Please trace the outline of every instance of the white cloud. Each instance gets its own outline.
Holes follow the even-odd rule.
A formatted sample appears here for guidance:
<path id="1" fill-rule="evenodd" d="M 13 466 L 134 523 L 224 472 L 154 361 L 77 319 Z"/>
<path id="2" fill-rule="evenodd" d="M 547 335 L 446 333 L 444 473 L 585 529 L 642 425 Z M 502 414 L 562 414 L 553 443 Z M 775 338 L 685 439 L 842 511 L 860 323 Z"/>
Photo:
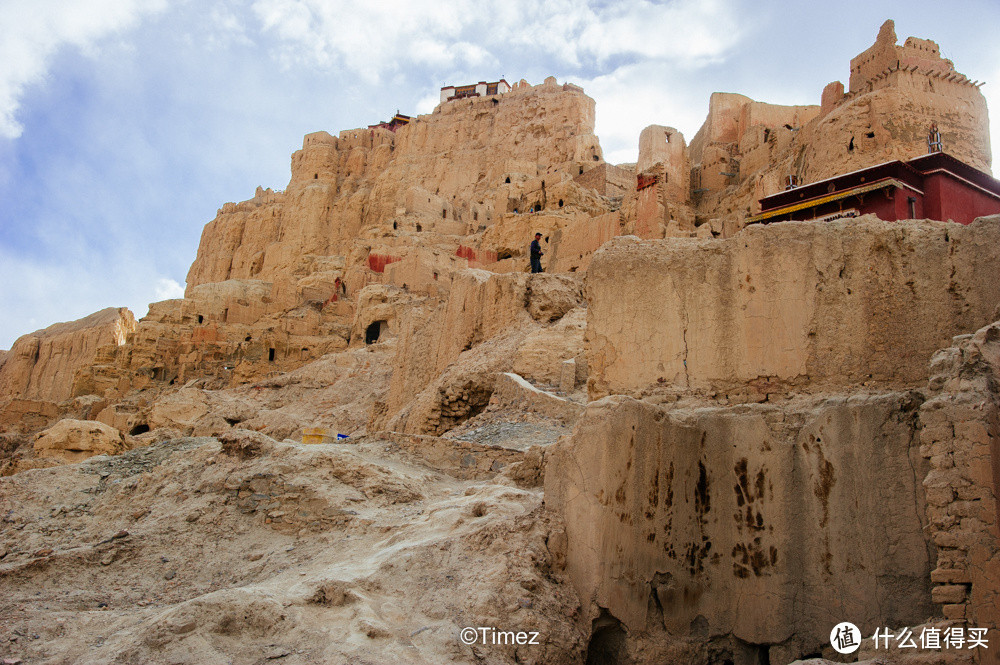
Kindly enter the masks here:
<path id="1" fill-rule="evenodd" d="M 576 80 L 596 102 L 595 134 L 599 137 L 606 160 L 612 163 L 636 162 L 638 154 L 638 139 L 641 130 L 652 124 L 671 126 L 681 131 L 689 143 L 704 120 L 708 104 L 708 96 L 681 84 L 669 67 L 657 66 L 653 62 L 622 66 L 610 74 L 588 79 Z"/>
<path id="2" fill-rule="evenodd" d="M 585 28 L 580 37 L 580 48 L 596 55 L 601 61 L 617 55 L 632 54 L 646 58 L 672 60 L 691 66 L 718 59 L 738 40 L 741 32 L 735 6 L 727 0 L 680 0 L 667 4 L 640 2 L 628 6 L 627 10 L 620 11 L 622 5 L 615 5 L 615 14 L 598 17 Z"/>
<path id="3" fill-rule="evenodd" d="M 156 301 L 183 298 L 185 290 L 183 286 L 174 279 L 166 278 L 161 278 L 157 280 L 154 291 Z"/>
<path id="4" fill-rule="evenodd" d="M 737 0 L 677 0 L 663 5 L 642 0 L 591 7 L 573 0 L 556 0 L 540 3 L 535 0 L 457 0 L 445 3 L 434 0 L 372 2 L 353 0 L 333 4 L 320 0 L 258 0 L 252 5 L 264 31 L 281 40 L 280 56 L 288 63 L 307 62 L 329 68 L 344 67 L 375 83 L 387 73 L 418 64 L 446 70 L 524 58 L 534 52 L 575 68 L 595 59 L 602 64 L 615 57 L 665 59 L 688 66 L 719 60 L 741 35 Z"/>
<path id="5" fill-rule="evenodd" d="M 9 349 L 18 337 L 57 322 L 75 320 L 110 306 L 126 306 L 139 318 L 146 315 L 149 303 L 183 296 L 183 286 L 174 279 L 156 275 L 151 265 L 133 257 L 117 257 L 116 263 L 102 263 L 97 271 L 92 269 L 96 256 L 63 256 L 53 259 L 29 259 L 0 247 L 0 283 L 8 286 L 0 292 L 0 338 L 0 349 Z"/>
<path id="6" fill-rule="evenodd" d="M 0 6 L 0 71 L 0 137 L 15 138 L 21 135 L 22 127 L 16 117 L 22 95 L 26 87 L 42 79 L 45 75 L 48 60 L 63 46 L 71 45 L 88 51 L 102 38 L 121 30 L 134 26 L 143 15 L 164 9 L 167 0 L 5 0 Z"/>

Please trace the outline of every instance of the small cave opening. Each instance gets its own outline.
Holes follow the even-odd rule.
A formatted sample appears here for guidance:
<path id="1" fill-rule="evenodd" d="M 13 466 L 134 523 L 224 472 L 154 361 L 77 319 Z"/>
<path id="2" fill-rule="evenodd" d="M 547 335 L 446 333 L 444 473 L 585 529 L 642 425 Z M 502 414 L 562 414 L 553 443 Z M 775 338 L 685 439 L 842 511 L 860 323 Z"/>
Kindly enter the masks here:
<path id="1" fill-rule="evenodd" d="M 875 133 L 873 132 L 868 132 L 865 134 L 866 138 L 875 138 Z"/>
<path id="2" fill-rule="evenodd" d="M 376 343 L 387 330 L 388 326 L 387 321 L 383 320 L 377 320 L 367 326 L 365 334 L 365 343 L 368 345 Z"/>
<path id="3" fill-rule="evenodd" d="M 627 634 L 621 622 L 602 607 L 600 616 L 593 621 L 591 637 L 587 648 L 586 665 L 627 665 L 632 662 L 628 655 L 626 645 Z"/>
<path id="4" fill-rule="evenodd" d="M 505 184 L 510 184 L 511 182 L 510 177 L 507 177 L 505 180 Z"/>
<path id="5" fill-rule="evenodd" d="M 422 232 L 422 225 L 418 223 L 415 227 L 416 232 Z"/>
<path id="6" fill-rule="evenodd" d="M 197 322 L 200 324 L 202 324 L 204 320 L 204 319 L 203 315 L 199 315 L 201 314 L 197 315 Z"/>
<path id="7" fill-rule="evenodd" d="M 594 156 L 593 154 L 593 161 L 599 161 L 599 156 L 595 154 Z"/>
<path id="8" fill-rule="evenodd" d="M 318 173 L 316 174 L 314 174 L 314 179 L 318 179 Z"/>
<path id="9" fill-rule="evenodd" d="M 768 644 L 757 644 L 744 642 L 734 637 L 733 653 L 734 661 L 740 663 L 744 663 L 748 665 L 770 665 L 770 649 Z"/>
<path id="10" fill-rule="evenodd" d="M 854 137 L 852 136 L 849 143 L 848 147 L 848 151 L 850 152 L 854 150 Z"/>
<path id="11" fill-rule="evenodd" d="M 145 423 L 134 425 L 129 432 L 130 435 L 135 436 L 146 433 L 150 431 L 150 427 Z"/>
<path id="12" fill-rule="evenodd" d="M 398 222 L 394 221 L 392 225 L 394 231 L 398 229 Z"/>
<path id="13" fill-rule="evenodd" d="M 268 349 L 268 360 L 269 362 L 273 362 L 275 358 L 275 347 L 274 349 L 273 347 Z"/>
<path id="14" fill-rule="evenodd" d="M 564 203 L 563 199 L 559 199 L 558 202 L 558 207 L 563 207 Z"/>

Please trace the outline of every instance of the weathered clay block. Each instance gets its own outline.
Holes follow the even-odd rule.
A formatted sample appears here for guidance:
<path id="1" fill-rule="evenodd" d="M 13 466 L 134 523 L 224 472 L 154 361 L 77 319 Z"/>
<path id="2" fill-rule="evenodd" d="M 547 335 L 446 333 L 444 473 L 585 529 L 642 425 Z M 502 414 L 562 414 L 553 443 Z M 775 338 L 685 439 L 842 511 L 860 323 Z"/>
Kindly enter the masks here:
<path id="1" fill-rule="evenodd" d="M 829 641 L 830 628 L 847 615 L 867 632 L 875 625 L 915 625 L 934 612 L 930 596 L 931 555 L 923 533 L 922 465 L 915 440 L 914 401 L 906 392 L 866 396 L 804 399 L 784 404 L 694 408 L 662 407 L 616 395 L 589 404 L 572 437 L 556 444 L 547 452 L 545 480 L 546 503 L 564 517 L 568 539 L 567 572 L 588 613 L 604 607 L 632 632 L 657 622 L 674 635 L 731 635 L 751 644 L 776 644 L 790 639 L 808 654 Z"/>
<path id="2" fill-rule="evenodd" d="M 127 448 L 123 434 L 115 428 L 96 421 L 85 421 L 65 419 L 38 434 L 34 442 L 34 448 L 36 455 L 72 463 L 78 462 L 96 455 L 111 455 L 123 452 Z"/>
<path id="3" fill-rule="evenodd" d="M 735 237 L 723 241 L 674 239 L 645 241 L 624 237 L 609 242 L 595 256 L 586 280 L 589 300 L 587 338 L 591 397 L 636 393 L 656 384 L 699 391 L 751 390 L 763 394 L 795 388 L 811 391 L 864 384 L 896 386 L 922 384 L 928 377 L 928 360 L 958 332 L 977 329 L 990 321 L 1000 292 L 1000 217 L 983 218 L 968 226 L 937 222 L 888 223 L 868 216 L 828 223 L 789 222 L 749 227 Z"/>

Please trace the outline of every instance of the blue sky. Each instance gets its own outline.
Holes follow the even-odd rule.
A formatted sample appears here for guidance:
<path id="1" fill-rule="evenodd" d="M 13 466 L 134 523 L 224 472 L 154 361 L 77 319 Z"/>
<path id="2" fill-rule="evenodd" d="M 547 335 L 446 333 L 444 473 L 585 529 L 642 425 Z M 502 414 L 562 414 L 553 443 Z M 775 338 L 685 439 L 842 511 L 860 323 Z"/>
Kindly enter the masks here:
<path id="1" fill-rule="evenodd" d="M 0 0 L 0 349 L 9 348 L 17 336 L 109 306 L 128 306 L 140 318 L 151 301 L 180 295 L 202 228 L 225 202 L 249 199 L 258 185 L 282 190 L 288 181 L 290 156 L 307 132 L 362 127 L 401 112 L 411 114 L 432 111 L 441 85 L 499 78 L 539 83 L 548 75 L 580 84 L 597 102 L 597 132 L 609 162 L 634 161 L 640 129 L 652 123 L 676 126 L 690 139 L 704 119 L 711 91 L 737 92 L 772 103 L 817 104 L 823 86 L 834 79 L 847 83 L 849 59 L 870 45 L 884 19 L 893 17 L 900 40 L 912 35 L 936 40 L 961 73 L 988 83 L 982 89 L 997 119 L 992 122 L 994 142 L 1000 141 L 1000 3 L 995 0 L 955 1 L 943 12 L 937 2 L 872 0 L 826 3 L 774 0 L 676 0 L 655 3 L 512 0 L 386 2 L 291 0 Z"/>

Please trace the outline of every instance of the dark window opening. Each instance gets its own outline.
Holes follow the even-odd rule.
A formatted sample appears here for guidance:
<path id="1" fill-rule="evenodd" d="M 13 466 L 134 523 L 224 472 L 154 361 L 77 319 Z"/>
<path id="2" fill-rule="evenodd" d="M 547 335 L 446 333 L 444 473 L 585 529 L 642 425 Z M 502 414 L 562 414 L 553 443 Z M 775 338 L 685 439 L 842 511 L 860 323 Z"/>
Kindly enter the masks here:
<path id="1" fill-rule="evenodd" d="M 273 348 L 269 348 L 268 353 L 268 360 L 269 362 L 273 362 L 275 358 L 275 349 Z"/>
<path id="2" fill-rule="evenodd" d="M 394 230 L 397 230 L 398 226 L 398 224 L 395 220 L 392 225 L 392 226 Z"/>
<path id="3" fill-rule="evenodd" d="M 203 315 L 198 315 L 197 318 L 197 320 L 199 324 L 203 323 L 204 318 Z"/>
<path id="4" fill-rule="evenodd" d="M 916 219 L 916 206 L 915 208 L 916 198 L 914 197 L 908 197 L 909 217 L 911 219 Z"/>
<path id="5" fill-rule="evenodd" d="M 381 336 L 387 329 L 387 322 L 384 320 L 373 321 L 366 329 L 365 338 L 366 346 L 377 342 Z"/>
<path id="6" fill-rule="evenodd" d="M 445 209 L 446 210 L 442 210 L 442 218 L 445 219 L 447 218 L 447 210 Z"/>
<path id="7" fill-rule="evenodd" d="M 584 170 L 582 166 L 579 169 L 579 173 L 581 176 L 584 172 Z"/>
<path id="8" fill-rule="evenodd" d="M 510 184 L 511 181 L 509 176 L 505 180 L 505 184 Z"/>
<path id="9" fill-rule="evenodd" d="M 422 232 L 422 226 L 418 223 L 415 228 L 417 232 Z"/>
<path id="10" fill-rule="evenodd" d="M 314 179 L 318 179 L 318 174 L 314 174 Z"/>
<path id="11" fill-rule="evenodd" d="M 135 426 L 130 430 L 129 435 L 136 436 L 150 431 L 148 424 L 143 423 Z"/>
<path id="12" fill-rule="evenodd" d="M 875 138 L 875 133 L 873 132 L 867 132 L 866 135 L 867 138 Z"/>
<path id="13" fill-rule="evenodd" d="M 559 199 L 558 202 L 558 207 L 563 207 L 564 203 L 562 199 Z"/>

